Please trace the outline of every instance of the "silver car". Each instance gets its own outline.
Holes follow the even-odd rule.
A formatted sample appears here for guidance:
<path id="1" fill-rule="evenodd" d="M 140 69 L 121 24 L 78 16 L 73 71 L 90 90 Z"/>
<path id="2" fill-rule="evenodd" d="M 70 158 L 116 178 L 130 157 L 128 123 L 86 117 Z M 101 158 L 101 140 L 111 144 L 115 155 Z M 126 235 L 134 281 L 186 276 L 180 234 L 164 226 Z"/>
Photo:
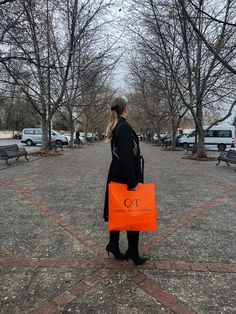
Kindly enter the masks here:
<path id="1" fill-rule="evenodd" d="M 25 143 L 28 146 L 39 144 L 43 143 L 42 142 L 42 129 L 40 128 L 24 128 L 22 132 L 22 136 L 21 143 Z M 61 145 L 68 145 L 68 141 L 66 137 L 57 132 L 53 130 L 51 130 L 51 140 L 56 142 L 56 144 Z"/>

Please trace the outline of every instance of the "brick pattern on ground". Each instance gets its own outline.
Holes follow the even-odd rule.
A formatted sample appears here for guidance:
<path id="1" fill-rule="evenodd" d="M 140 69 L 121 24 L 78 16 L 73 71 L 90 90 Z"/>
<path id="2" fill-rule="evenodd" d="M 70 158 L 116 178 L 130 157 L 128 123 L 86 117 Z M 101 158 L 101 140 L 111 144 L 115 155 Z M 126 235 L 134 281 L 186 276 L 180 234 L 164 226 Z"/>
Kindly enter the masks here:
<path id="1" fill-rule="evenodd" d="M 191 223 L 196 218 L 205 212 L 216 204 L 221 200 L 225 198 L 231 193 L 235 191 L 236 190 L 231 188 L 226 191 L 216 196 L 191 212 L 188 213 L 181 218 L 177 221 L 162 231 L 148 239 L 143 244 L 142 252 L 146 252 L 150 250 L 154 246 L 160 242 L 166 239 L 173 234 L 178 230 L 187 224 Z"/>
<path id="2" fill-rule="evenodd" d="M 1 257 L 0 255 L 0 268 L 7 268 L 11 267 L 28 268 L 30 267 L 35 268 L 39 267 L 46 268 L 44 267 L 59 268 L 93 268 L 91 269 L 101 268 L 105 271 L 111 269 L 115 270 L 120 269 L 124 270 L 132 268 L 133 270 L 134 266 L 124 261 L 118 261 L 114 259 L 104 259 L 98 258 L 84 259 L 69 257 L 42 257 L 38 258 L 32 257 L 9 256 Z M 236 263 L 196 262 L 176 261 L 152 260 L 148 260 L 145 264 L 138 266 L 139 269 L 152 270 L 180 271 L 189 272 L 208 272 L 231 273 L 236 273 Z"/>
<path id="3" fill-rule="evenodd" d="M 11 185 L 14 190 L 22 195 L 30 204 L 35 206 L 41 212 L 48 216 L 49 219 L 55 224 L 59 226 L 69 233 L 72 238 L 77 239 L 90 249 L 93 250 L 94 247 L 96 253 L 98 253 L 96 248 L 100 245 L 96 241 L 92 240 L 82 232 L 80 231 L 78 227 L 75 226 L 67 220 L 59 215 L 56 211 L 50 208 L 43 203 L 40 199 L 35 197 L 28 189 L 20 185 L 19 183 L 13 182 Z"/>
<path id="4" fill-rule="evenodd" d="M 33 309 L 29 312 L 34 314 L 57 313 L 61 313 L 64 307 L 89 290 L 108 276 L 112 274 L 112 271 L 121 270 L 136 284 L 147 293 L 156 299 L 168 309 L 174 313 L 181 314 L 191 314 L 196 313 L 186 305 L 181 302 L 172 294 L 162 289 L 143 274 L 136 268 L 152 270 L 179 271 L 192 272 L 190 271 L 205 272 L 236 273 L 236 263 L 222 263 L 174 261 L 169 261 L 154 260 L 148 261 L 143 265 L 137 267 L 132 264 L 128 264 L 126 261 L 120 262 L 114 259 L 96 259 L 96 257 L 90 260 L 85 259 L 58 257 L 44 257 L 38 258 L 18 257 L 0 257 L 0 267 L 43 267 L 66 268 L 90 268 L 95 269 L 100 268 L 95 272 L 74 285 L 56 297 L 52 300 L 36 309 Z M 74 226 L 48 207 L 40 200 L 32 195 L 30 191 L 16 182 L 11 182 L 11 186 L 27 200 L 32 205 L 36 206 L 39 210 L 47 215 L 53 222 L 61 227 L 65 230 L 74 238 L 78 239 L 86 246 L 94 250 L 94 255 L 101 253 L 101 246 L 97 245 L 95 241 L 89 239 Z M 165 229 L 154 237 L 148 239 L 143 246 L 143 251 L 149 250 L 155 245 L 170 236 L 183 226 L 191 222 L 197 217 L 216 204 L 234 190 L 230 189 L 218 195 L 184 216 L 175 223 Z"/>
<path id="5" fill-rule="evenodd" d="M 121 262 L 111 258 L 98 258 L 98 255 L 103 254 L 104 248 L 98 241 L 91 239 L 70 222 L 61 216 L 37 197 L 32 194 L 30 190 L 22 185 L 22 181 L 29 177 L 21 177 L 20 179 L 9 181 L 5 184 L 0 185 L 1 190 L 7 187 L 11 187 L 25 199 L 29 204 L 34 206 L 57 226 L 64 229 L 73 239 L 77 239 L 86 247 L 93 251 L 93 256 L 89 259 L 84 259 L 73 257 L 57 256 L 59 257 L 34 257 L 12 256 L 6 256 L 0 252 L 0 269 L 7 268 L 65 268 L 70 269 L 79 268 L 92 269 L 93 273 L 87 276 L 70 287 L 52 299 L 36 308 L 31 309 L 30 313 L 38 314 L 57 313 L 61 313 L 66 306 L 97 285 L 117 271 L 121 271 L 134 283 L 141 289 L 161 303 L 166 309 L 174 313 L 183 314 L 188 314 L 195 313 L 188 305 L 183 303 L 173 294 L 163 289 L 157 284 L 146 276 L 142 271 L 147 270 L 185 272 L 236 273 L 236 263 L 208 262 L 173 260 L 149 260 L 143 265 L 137 267 L 133 263 Z M 151 250 L 155 246 L 162 241 L 167 239 L 175 233 L 179 229 L 188 224 L 211 208 L 226 197 L 231 193 L 236 191 L 234 187 L 212 176 L 205 174 L 208 179 L 225 190 L 199 206 L 157 234 L 144 241 L 142 247 L 142 251 L 146 252 Z"/>

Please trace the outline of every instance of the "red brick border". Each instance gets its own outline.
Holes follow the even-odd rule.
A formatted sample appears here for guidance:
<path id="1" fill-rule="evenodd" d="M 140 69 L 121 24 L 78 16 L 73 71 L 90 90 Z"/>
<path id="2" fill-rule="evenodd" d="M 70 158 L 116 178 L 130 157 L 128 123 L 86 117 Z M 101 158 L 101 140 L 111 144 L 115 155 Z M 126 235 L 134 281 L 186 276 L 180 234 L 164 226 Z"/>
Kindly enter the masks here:
<path id="1" fill-rule="evenodd" d="M 42 314 L 49 313 L 47 314 L 56 313 L 61 313 L 61 312 L 65 306 L 72 302 L 85 292 L 88 291 L 103 280 L 104 279 L 112 274 L 112 271 L 107 269 L 101 269 L 86 277 L 68 289 L 52 299 L 52 300 L 42 305 L 37 308 L 30 311 L 30 313 L 35 314 Z"/>
<path id="2" fill-rule="evenodd" d="M 155 270 L 178 271 L 193 272 L 191 271 L 206 272 L 213 272 L 232 273 L 236 273 L 236 263 L 205 262 L 195 262 L 197 261 L 189 262 L 185 261 L 153 260 L 148 260 L 144 265 L 137 266 L 132 262 L 127 263 L 126 261 L 119 261 L 113 258 L 103 259 L 104 258 L 90 259 L 84 259 L 72 257 L 29 257 L 13 256 L 11 257 L 0 257 L 0 268 L 9 267 L 30 267 L 34 268 L 38 267 L 67 268 L 85 268 L 100 269 L 100 274 L 104 273 L 108 270 L 123 270 L 131 272 L 137 269 Z"/>
<path id="3" fill-rule="evenodd" d="M 95 252 L 96 256 L 97 255 L 101 254 L 101 251 L 97 250 L 102 247 L 98 243 L 91 239 L 78 229 L 78 227 L 69 222 L 69 221 L 61 216 L 54 210 L 46 206 L 41 200 L 34 196 L 33 195 L 28 189 L 22 186 L 18 183 L 16 182 L 12 182 L 14 183 L 11 183 L 12 188 L 18 193 L 22 195 L 30 204 L 35 206 L 41 212 L 49 217 L 53 223 L 61 227 L 62 228 L 72 236 L 72 238 L 79 240 L 82 244 L 90 249 Z"/>
<path id="4" fill-rule="evenodd" d="M 200 215 L 205 212 L 227 196 L 234 191 L 236 190 L 234 189 L 230 189 L 226 191 L 225 191 L 204 203 L 203 204 L 192 211 L 186 214 L 181 218 L 159 233 L 147 239 L 143 244 L 142 250 L 144 253 L 151 249 L 154 246 L 162 241 L 166 239 L 177 231 L 185 225 L 191 223 L 196 218 Z"/>
<path id="5" fill-rule="evenodd" d="M 60 313 L 64 308 L 67 305 L 83 294 L 88 291 L 99 283 L 104 279 L 112 274 L 112 270 L 101 269 L 86 277 L 59 295 L 55 297 L 50 301 L 42 305 L 37 308 L 30 311 L 30 313 L 35 314 L 56 313 Z M 164 290 L 158 285 L 148 278 L 142 273 L 136 269 L 131 271 L 125 271 L 126 276 L 129 278 L 142 289 L 157 300 L 174 313 L 181 314 L 194 314 L 195 312 L 190 309 L 184 304 L 178 300 L 175 296 L 168 292 Z"/>
<path id="6" fill-rule="evenodd" d="M 61 313 L 65 306 L 72 302 L 87 291 L 91 289 L 103 280 L 112 274 L 116 267 L 109 268 L 109 264 L 89 275 L 74 285 L 51 300 L 35 309 L 33 309 L 29 312 L 34 314 L 57 313 Z M 180 301 L 172 294 L 164 290 L 141 272 L 133 264 L 133 268 L 129 268 L 127 263 L 118 261 L 112 258 L 112 266 L 117 266 L 116 269 L 120 270 L 120 266 L 123 265 L 122 269 L 123 269 L 126 276 L 136 284 L 168 309 L 177 314 L 194 314 L 195 312 Z M 205 263 L 187 262 L 180 261 L 176 262 L 164 261 L 153 261 L 148 264 L 148 269 L 153 269 L 177 271 L 201 271 L 226 272 L 231 271 L 236 272 L 236 264 Z M 0 263 L 1 266 L 23 267 L 23 260 L 29 260 L 24 266 L 29 267 L 33 265 L 31 264 L 32 258 L 1 258 Z M 54 262 L 46 263 L 50 267 L 60 267 L 61 258 L 43 258 Z M 81 263 L 81 259 L 79 263 L 70 264 L 70 259 L 69 257 L 67 266 L 74 267 L 89 266 L 85 263 Z M 33 260 L 37 264 L 33 263 L 35 267 L 45 266 L 45 263 L 41 263 L 42 259 L 38 258 Z M 1 263 L 3 260 L 8 261 L 8 263 Z M 63 267 L 65 264 L 65 257 L 63 260 Z M 145 270 L 145 264 L 141 267 Z M 13 261 L 9 264 L 10 259 Z"/>
<path id="7" fill-rule="evenodd" d="M 157 270 L 164 271 L 203 272 L 236 273 L 236 264 L 231 263 L 198 262 L 149 260 L 143 265 L 136 267 L 133 263 L 121 262 L 114 259 L 82 259 L 71 257 L 22 257 L 18 256 L 10 257 L 0 257 L 0 268 L 5 267 L 33 267 L 76 268 L 92 268 L 95 272 L 77 283 L 51 300 L 36 309 L 32 309 L 31 313 L 45 314 L 50 313 L 60 313 L 66 305 L 72 302 L 81 295 L 92 288 L 110 275 L 116 270 L 121 270 L 136 284 L 142 289 L 161 303 L 168 309 L 175 313 L 184 314 L 191 314 L 196 313 L 181 302 L 172 294 L 164 290 L 141 272 L 137 269 Z M 40 211 L 48 216 L 54 223 L 62 228 L 66 231 L 74 238 L 78 239 L 87 247 L 93 250 L 96 254 L 100 254 L 104 249 L 103 245 L 99 244 L 82 233 L 78 228 L 62 217 L 54 210 L 49 208 L 39 199 L 34 196 L 29 190 L 18 183 L 20 181 L 25 180 L 29 177 L 22 177 L 4 184 L 0 185 L 0 191 L 7 186 L 12 186 L 14 190 L 20 194 L 31 204 L 37 207 Z M 148 239 L 143 247 L 145 251 L 149 249 L 170 236 L 183 226 L 191 222 L 197 217 L 216 204 L 236 189 L 212 176 L 202 173 L 206 177 L 217 185 L 228 190 L 216 196 L 184 216 L 176 222 L 172 224 L 160 233 L 153 237 Z"/>
<path id="8" fill-rule="evenodd" d="M 125 274 L 142 289 L 145 291 L 150 295 L 156 299 L 168 309 L 172 311 L 173 313 L 182 314 L 194 314 L 195 312 L 187 307 L 186 305 L 181 302 L 172 294 L 164 290 L 158 285 L 151 280 L 142 273 L 137 270 L 133 270 L 135 271 L 125 271 Z"/>
<path id="9" fill-rule="evenodd" d="M 78 229 L 78 228 L 62 217 L 54 210 L 48 207 L 40 200 L 34 196 L 32 194 L 28 189 L 22 186 L 16 182 L 12 182 L 11 185 L 15 191 L 22 195 L 29 203 L 37 207 L 41 212 L 45 214 L 50 218 L 53 223 L 59 226 L 69 233 L 72 237 L 79 240 L 83 245 L 87 247 L 95 253 L 95 255 L 100 255 L 104 250 L 103 246 L 92 240 Z M 166 239 L 173 234 L 179 229 L 185 225 L 192 222 L 194 219 L 216 204 L 221 200 L 231 193 L 235 189 L 231 189 L 216 196 L 191 212 L 186 214 L 176 222 L 172 224 L 161 232 L 151 237 L 146 240 L 141 248 L 142 253 L 145 253 L 157 244 Z"/>

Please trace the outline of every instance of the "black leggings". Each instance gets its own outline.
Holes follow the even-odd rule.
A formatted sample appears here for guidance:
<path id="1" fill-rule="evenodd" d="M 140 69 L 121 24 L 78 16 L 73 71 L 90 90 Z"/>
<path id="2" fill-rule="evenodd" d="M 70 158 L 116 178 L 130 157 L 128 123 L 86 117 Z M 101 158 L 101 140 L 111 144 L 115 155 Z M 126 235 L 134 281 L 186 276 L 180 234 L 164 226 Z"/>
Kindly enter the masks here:
<path id="1" fill-rule="evenodd" d="M 139 231 L 127 231 L 128 247 L 127 253 L 128 252 L 136 255 L 137 254 L 139 255 L 138 247 L 139 239 Z M 118 245 L 120 233 L 120 231 L 110 231 L 110 243 L 114 245 Z"/>

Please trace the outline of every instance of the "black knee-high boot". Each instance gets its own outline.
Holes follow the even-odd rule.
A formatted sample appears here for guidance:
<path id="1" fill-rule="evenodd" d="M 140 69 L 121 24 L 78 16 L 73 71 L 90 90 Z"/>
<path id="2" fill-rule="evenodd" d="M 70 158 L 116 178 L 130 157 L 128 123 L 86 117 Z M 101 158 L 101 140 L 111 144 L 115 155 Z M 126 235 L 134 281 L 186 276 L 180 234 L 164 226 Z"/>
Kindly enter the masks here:
<path id="1" fill-rule="evenodd" d="M 129 258 L 133 260 L 136 265 L 140 265 L 144 263 L 148 259 L 139 256 L 138 244 L 139 242 L 139 231 L 127 231 L 128 245 L 128 249 L 126 253 L 126 256 L 127 262 Z"/>
<path id="2" fill-rule="evenodd" d="M 125 259 L 125 255 L 120 252 L 119 245 L 119 239 L 120 231 L 110 231 L 109 236 L 110 236 L 108 245 L 107 245 L 106 249 L 109 256 L 109 253 L 112 253 L 116 258 L 116 259 L 120 260 L 124 260 Z"/>

